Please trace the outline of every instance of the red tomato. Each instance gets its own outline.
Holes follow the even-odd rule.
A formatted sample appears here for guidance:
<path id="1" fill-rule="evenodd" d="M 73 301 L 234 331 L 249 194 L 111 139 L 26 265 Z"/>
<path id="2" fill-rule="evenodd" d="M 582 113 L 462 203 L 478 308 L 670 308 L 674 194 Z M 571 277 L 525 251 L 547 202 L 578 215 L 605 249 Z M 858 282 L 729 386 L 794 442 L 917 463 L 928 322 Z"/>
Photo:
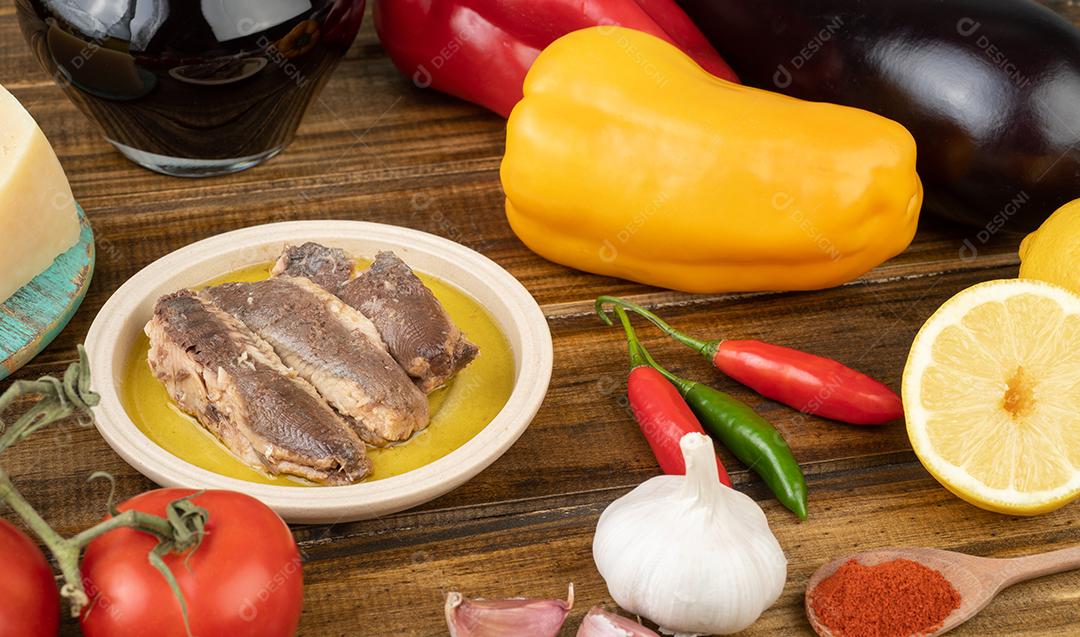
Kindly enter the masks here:
<path id="1" fill-rule="evenodd" d="M 60 607 L 57 585 L 51 568 L 38 546 L 26 535 L 12 524 L 0 518 L 0 554 L 2 561 L 0 581 L 0 637 L 54 637 L 58 634 Z"/>
<path id="2" fill-rule="evenodd" d="M 303 577 L 299 552 L 289 528 L 270 508 L 248 495 L 225 491 L 207 491 L 191 500 L 210 511 L 202 546 L 189 555 L 168 554 L 165 558 L 186 599 L 192 634 L 198 637 L 290 637 L 295 634 L 301 610 Z M 105 534 L 87 546 L 82 565 L 85 588 L 92 601 L 80 620 L 85 637 L 186 637 L 180 606 L 161 573 L 152 567 L 147 557 L 158 541 L 150 534 L 125 528 Z M 137 496 L 118 506 L 120 510 L 136 509 L 164 517 L 167 503 L 194 493 L 191 489 L 170 488 L 151 491 Z"/>

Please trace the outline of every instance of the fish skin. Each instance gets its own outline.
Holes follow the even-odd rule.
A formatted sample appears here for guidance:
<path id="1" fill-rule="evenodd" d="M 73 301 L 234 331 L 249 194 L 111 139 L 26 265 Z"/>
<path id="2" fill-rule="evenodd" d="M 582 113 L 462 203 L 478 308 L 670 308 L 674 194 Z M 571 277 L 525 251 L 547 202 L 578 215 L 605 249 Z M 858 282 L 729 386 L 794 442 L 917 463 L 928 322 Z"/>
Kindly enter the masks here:
<path id="1" fill-rule="evenodd" d="M 372 265 L 342 287 L 338 292 L 342 299 L 371 318 L 397 361 L 415 380 L 422 390 L 428 393 L 441 386 L 475 359 L 479 352 L 478 347 L 467 339 L 453 322 L 439 301 L 408 265 L 392 252 L 383 251 L 378 253 Z"/>
<path id="2" fill-rule="evenodd" d="M 479 353 L 478 347 L 467 339 L 453 322 L 437 298 L 404 261 L 391 251 L 380 251 L 372 264 L 355 278 L 351 278 L 352 262 L 344 251 L 309 242 L 299 246 L 287 247 L 273 268 L 272 274 L 306 277 L 332 292 L 369 318 L 378 330 L 390 353 L 426 394 L 444 385 L 458 372 L 472 362 Z"/>
<path id="3" fill-rule="evenodd" d="M 334 292 L 352 278 L 355 268 L 355 263 L 342 249 L 330 248 L 311 241 L 298 246 L 287 246 L 271 270 L 271 276 L 284 275 L 307 278 L 329 291 Z"/>
<path id="4" fill-rule="evenodd" d="M 329 485 L 348 484 L 364 477 L 372 468 L 361 440 L 306 381 L 295 377 L 269 346 L 234 318 L 200 298 L 192 290 L 182 290 L 158 299 L 153 316 L 145 329 L 151 343 L 148 361 L 152 370 L 181 409 L 194 417 L 247 465 L 275 474 L 288 474 Z"/>
<path id="5" fill-rule="evenodd" d="M 389 354 L 376 329 L 367 318 L 307 278 L 283 275 L 263 281 L 223 284 L 206 289 L 202 294 L 211 302 L 237 318 L 271 345 L 284 363 L 313 385 L 332 407 L 341 413 L 365 442 L 377 446 L 403 442 L 427 426 L 429 419 L 427 399 Z"/>

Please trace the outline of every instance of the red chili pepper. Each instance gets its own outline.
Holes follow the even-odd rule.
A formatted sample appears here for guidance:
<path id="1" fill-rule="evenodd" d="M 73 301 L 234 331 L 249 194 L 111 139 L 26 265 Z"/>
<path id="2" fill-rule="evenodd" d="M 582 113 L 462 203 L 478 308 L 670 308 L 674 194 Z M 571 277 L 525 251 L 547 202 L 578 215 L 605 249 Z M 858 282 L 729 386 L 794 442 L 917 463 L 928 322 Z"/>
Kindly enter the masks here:
<path id="1" fill-rule="evenodd" d="M 900 397 L 884 384 L 834 360 L 785 347 L 754 340 L 700 341 L 677 331 L 653 313 L 632 303 L 614 297 L 602 296 L 597 301 L 598 310 L 607 302 L 633 311 L 648 319 L 667 334 L 710 359 L 720 371 L 764 396 L 790 406 L 802 412 L 851 424 L 868 425 L 884 424 L 903 417 L 903 406 Z"/>
<path id="2" fill-rule="evenodd" d="M 628 380 L 628 398 L 636 420 L 664 473 L 670 475 L 685 475 L 685 464 L 679 442 L 686 433 L 705 433 L 703 428 L 675 386 L 658 371 L 649 365 L 635 338 L 632 328 L 628 328 L 628 343 L 632 368 Z M 719 457 L 716 458 L 721 483 L 731 487 L 731 481 Z"/>
<path id="3" fill-rule="evenodd" d="M 722 372 L 766 397 L 791 406 L 803 412 L 852 424 L 882 424 L 903 418 L 903 405 L 898 395 L 882 383 L 834 360 L 785 347 L 754 340 L 731 340 L 717 342 L 712 359 L 715 366 Z"/>
<path id="4" fill-rule="evenodd" d="M 556 39 L 572 31 L 599 25 L 627 27 L 659 37 L 683 50 L 709 73 L 736 82 L 737 77 L 699 30 L 673 0 L 376 0 L 374 7 L 375 26 L 384 48 L 396 67 L 421 88 L 431 87 L 483 106 L 505 117 L 522 97 L 522 85 L 527 72 L 540 52 Z"/>

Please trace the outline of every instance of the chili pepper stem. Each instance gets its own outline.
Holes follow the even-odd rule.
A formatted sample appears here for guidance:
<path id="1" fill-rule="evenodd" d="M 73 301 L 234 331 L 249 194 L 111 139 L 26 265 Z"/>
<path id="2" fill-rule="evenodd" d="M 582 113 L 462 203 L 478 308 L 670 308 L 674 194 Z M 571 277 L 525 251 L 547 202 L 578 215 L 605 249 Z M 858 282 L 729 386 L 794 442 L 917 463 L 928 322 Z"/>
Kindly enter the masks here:
<path id="1" fill-rule="evenodd" d="M 635 366 L 646 365 L 654 368 L 678 388 L 684 396 L 696 383 L 676 376 L 656 362 L 646 348 L 641 344 L 629 319 L 622 307 L 616 304 L 614 310 L 619 319 L 626 334 L 628 343 L 631 353 L 631 359 Z M 608 318 L 605 314 L 601 311 L 601 317 Z M 635 355 L 640 362 L 635 362 Z M 611 324 L 609 319 L 607 324 Z"/>
<path id="2" fill-rule="evenodd" d="M 805 479 L 786 442 L 776 429 L 748 406 L 723 393 L 701 384 L 678 377 L 658 364 L 638 340 L 624 308 L 616 303 L 613 308 L 626 333 L 632 349 L 637 348 L 649 365 L 675 386 L 711 434 L 725 443 L 730 450 L 752 470 L 760 475 L 780 501 L 801 519 L 807 518 Z M 603 312 L 598 299 L 598 311 Z"/>
<path id="3" fill-rule="evenodd" d="M 628 318 L 624 312 L 619 311 L 619 317 L 624 329 L 626 335 L 630 360 L 632 368 L 640 367 L 649 365 L 648 359 L 643 347 L 637 338 L 636 333 Z"/>
<path id="4" fill-rule="evenodd" d="M 197 547 L 201 541 L 208 511 L 184 499 L 169 504 L 177 514 L 168 519 L 136 510 L 119 512 L 112 505 L 113 493 L 108 497 L 111 517 L 69 538 L 64 538 L 53 529 L 16 488 L 5 470 L 0 466 L 0 501 L 7 505 L 41 541 L 52 555 L 64 579 L 60 595 L 69 601 L 71 616 L 78 617 L 90 601 L 84 587 L 79 562 L 83 549 L 98 537 L 119 528 L 129 528 L 152 534 L 160 540 L 156 550 L 183 552 Z M 0 419 L 0 452 L 42 427 L 75 414 L 89 414 L 90 407 L 97 404 L 100 397 L 89 389 L 89 369 L 84 350 L 79 346 L 80 361 L 67 367 L 63 381 L 50 377 L 43 377 L 36 381 L 16 381 L 0 397 L 0 414 L 21 395 L 40 394 L 40 400 L 8 428 Z M 185 626 L 191 635 L 185 602 L 171 574 L 163 572 L 183 609 Z M 107 477 L 116 486 L 109 474 L 95 473 L 90 478 Z"/>
<path id="5" fill-rule="evenodd" d="M 616 297 L 604 295 L 597 298 L 595 305 L 596 310 L 606 324 L 612 325 L 612 323 L 604 310 L 604 305 L 608 304 L 630 310 L 647 319 L 668 336 L 697 351 L 702 355 L 710 359 L 716 354 L 717 349 L 722 341 L 717 340 L 711 341 L 701 341 L 675 329 L 656 314 L 636 304 Z"/>

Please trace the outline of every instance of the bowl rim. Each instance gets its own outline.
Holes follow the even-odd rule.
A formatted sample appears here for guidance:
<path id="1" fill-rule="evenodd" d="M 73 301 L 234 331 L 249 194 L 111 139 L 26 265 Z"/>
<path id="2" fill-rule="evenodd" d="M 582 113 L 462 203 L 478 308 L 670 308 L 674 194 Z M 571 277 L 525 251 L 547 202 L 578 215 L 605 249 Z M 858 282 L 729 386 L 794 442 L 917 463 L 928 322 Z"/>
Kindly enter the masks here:
<path id="1" fill-rule="evenodd" d="M 410 508 L 439 497 L 474 477 L 506 452 L 527 428 L 545 398 L 553 367 L 553 347 L 547 319 L 534 298 L 518 280 L 491 259 L 455 241 L 417 230 L 367 221 L 318 220 L 281 222 L 252 226 L 219 234 L 187 245 L 152 262 L 123 283 L 104 304 L 89 328 L 86 343 L 94 389 L 102 398 L 93 410 L 96 428 L 111 447 L 136 470 L 161 485 L 240 491 L 262 500 L 290 522 L 332 522 L 370 518 Z M 501 410 L 482 430 L 454 451 L 417 469 L 381 480 L 350 485 L 309 488 L 260 484 L 218 474 L 179 458 L 150 440 L 129 417 L 121 402 L 114 359 L 120 340 L 120 325 L 129 320 L 165 280 L 180 277 L 198 267 L 267 246 L 316 241 L 332 243 L 336 240 L 359 240 L 422 253 L 431 259 L 456 262 L 490 291 L 496 292 L 512 320 L 510 326 L 499 320 L 498 313 L 487 308 L 508 341 L 520 343 L 514 354 L 516 377 L 511 394 Z M 451 277 L 421 269 L 471 296 L 476 296 Z"/>

